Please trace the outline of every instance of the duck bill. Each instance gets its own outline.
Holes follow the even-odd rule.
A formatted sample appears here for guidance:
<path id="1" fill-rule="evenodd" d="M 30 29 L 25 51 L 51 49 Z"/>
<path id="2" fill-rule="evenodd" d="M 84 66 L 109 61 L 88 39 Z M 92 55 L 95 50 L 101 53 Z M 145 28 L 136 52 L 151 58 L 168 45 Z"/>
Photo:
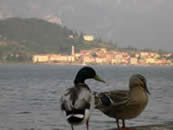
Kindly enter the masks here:
<path id="1" fill-rule="evenodd" d="M 102 78 L 97 75 L 94 77 L 95 80 L 105 83 L 105 82 Z"/>

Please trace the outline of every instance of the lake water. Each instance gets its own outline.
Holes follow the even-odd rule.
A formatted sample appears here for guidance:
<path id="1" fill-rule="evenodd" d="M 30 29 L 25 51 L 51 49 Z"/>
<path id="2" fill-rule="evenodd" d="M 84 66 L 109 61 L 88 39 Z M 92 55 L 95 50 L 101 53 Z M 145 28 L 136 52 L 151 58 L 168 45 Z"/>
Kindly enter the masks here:
<path id="1" fill-rule="evenodd" d="M 64 116 L 60 109 L 59 97 L 64 89 L 73 86 L 73 80 L 77 72 L 82 66 L 70 66 L 48 65 L 23 65 L 19 64 L 15 65 L 2 65 L 1 63 L 0 68 L 0 130 L 70 130 L 70 126 L 65 120 Z M 149 103 L 144 112 L 138 117 L 136 119 L 128 120 L 127 123 L 128 126 L 135 126 L 151 124 L 170 123 L 173 119 L 173 67 L 145 67 L 123 66 L 93 66 L 99 75 L 108 83 L 104 84 L 93 80 L 87 80 L 87 84 L 89 85 L 91 89 L 95 91 L 99 91 L 119 89 L 128 89 L 128 81 L 130 76 L 135 73 L 139 73 L 143 74 L 146 78 L 148 82 L 148 86 L 151 93 L 149 99 Z M 90 122 L 90 130 L 103 130 L 111 128 L 116 127 L 115 120 L 104 115 L 100 111 L 94 110 L 91 117 Z M 85 130 L 85 125 L 75 127 L 77 130 Z"/>

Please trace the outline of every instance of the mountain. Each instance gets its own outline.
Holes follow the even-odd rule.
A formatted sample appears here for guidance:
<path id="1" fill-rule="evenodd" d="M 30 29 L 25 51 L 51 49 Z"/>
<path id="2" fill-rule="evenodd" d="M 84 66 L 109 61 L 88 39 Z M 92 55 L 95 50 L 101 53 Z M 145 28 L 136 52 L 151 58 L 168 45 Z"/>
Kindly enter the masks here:
<path id="1" fill-rule="evenodd" d="M 58 53 L 67 54 L 71 53 L 71 48 L 73 44 L 77 48 L 76 51 L 78 51 L 81 49 L 93 48 L 102 46 L 103 47 L 111 48 L 112 46 L 111 44 L 100 42 L 102 41 L 96 40 L 88 43 L 87 41 L 83 40 L 83 34 L 78 35 L 78 34 L 67 28 L 58 24 L 48 22 L 44 20 L 33 18 L 24 19 L 20 18 L 11 18 L 4 20 L 0 20 L 0 59 L 7 59 L 12 57 L 12 59 L 13 59 L 20 56 L 23 60 L 26 59 L 31 59 L 31 55 L 37 53 Z"/>
<path id="2" fill-rule="evenodd" d="M 67 52 L 68 50 L 69 44 L 73 44 L 73 41 L 67 37 L 72 34 L 73 34 L 71 30 L 67 29 L 66 27 L 62 27 L 57 24 L 53 24 L 43 20 L 33 18 L 29 19 L 13 18 L 11 18 L 6 20 L 0 21 L 0 34 L 2 37 L 6 37 L 7 39 L 13 41 L 17 41 L 21 43 L 19 44 L 24 44 L 29 47 L 30 47 L 34 50 L 40 50 L 40 52 L 45 52 L 50 50 L 54 52 Z"/>
<path id="3" fill-rule="evenodd" d="M 112 41 L 122 47 L 131 46 L 138 48 L 148 48 L 169 50 L 173 50 L 173 44 L 172 46 L 173 38 L 172 36 L 173 32 L 173 19 L 172 15 L 173 9 L 173 0 L 83 0 L 85 1 L 77 0 L 27 0 L 0 0 L 0 18 L 11 17 L 21 17 L 28 18 L 33 17 L 40 18 L 57 17 L 59 22 L 71 29 L 76 31 L 94 35 L 95 37 L 104 39 L 106 41 Z"/>

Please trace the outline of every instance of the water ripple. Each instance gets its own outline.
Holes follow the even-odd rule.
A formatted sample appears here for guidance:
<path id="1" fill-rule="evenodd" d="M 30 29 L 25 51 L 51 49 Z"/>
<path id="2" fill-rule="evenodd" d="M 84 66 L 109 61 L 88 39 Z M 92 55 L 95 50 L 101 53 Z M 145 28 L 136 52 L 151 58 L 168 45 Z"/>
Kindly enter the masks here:
<path id="1" fill-rule="evenodd" d="M 66 122 L 63 114 L 60 109 L 59 99 L 64 89 L 72 86 L 74 77 L 80 66 L 60 66 L 38 65 L 1 65 L 0 68 L 0 129 L 5 130 L 65 130 L 70 129 L 70 125 Z M 131 74 L 138 72 L 144 75 L 148 80 L 148 85 L 151 92 L 149 99 L 149 103 L 147 107 L 143 113 L 137 118 L 132 120 L 127 120 L 127 125 L 131 126 L 135 126 L 151 124 L 168 123 L 173 123 L 171 120 L 173 119 L 173 94 L 173 83 L 172 76 L 173 78 L 172 68 L 168 67 L 132 67 L 110 66 L 93 66 L 103 78 L 107 81 L 106 85 L 100 83 L 93 80 L 87 80 L 88 85 L 90 86 L 93 91 L 101 91 L 119 89 L 128 89 L 128 81 Z M 92 130 L 111 129 L 116 127 L 115 120 L 104 115 L 100 112 L 98 110 L 94 110 L 90 122 L 90 129 Z M 85 125 L 75 127 L 78 129 L 85 129 Z"/>

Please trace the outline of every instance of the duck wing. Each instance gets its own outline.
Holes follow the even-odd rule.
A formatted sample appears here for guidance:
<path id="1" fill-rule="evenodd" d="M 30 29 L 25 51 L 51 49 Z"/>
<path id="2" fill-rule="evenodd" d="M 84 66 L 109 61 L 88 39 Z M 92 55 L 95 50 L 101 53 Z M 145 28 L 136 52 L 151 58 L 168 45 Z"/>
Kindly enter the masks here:
<path id="1" fill-rule="evenodd" d="M 82 109 L 91 107 L 89 105 L 91 101 L 91 97 L 92 95 L 90 90 L 87 85 L 83 84 L 81 85 L 80 83 L 80 85 L 66 89 L 62 97 L 61 98 L 61 109 L 64 110 L 69 110 L 69 111 L 73 109 Z"/>
<path id="2" fill-rule="evenodd" d="M 79 84 L 81 85 L 77 85 L 71 88 L 66 89 L 61 99 L 61 110 L 65 111 L 67 119 L 70 123 L 79 123 L 87 117 L 90 115 L 86 115 L 86 110 L 89 111 L 94 104 L 94 99 L 92 94 L 89 88 L 86 84 Z"/>
<path id="3" fill-rule="evenodd" d="M 128 95 L 128 91 L 122 90 L 116 90 L 114 91 L 105 92 L 97 93 L 95 95 L 95 102 L 96 108 L 98 108 L 102 106 L 106 107 L 106 106 L 110 107 L 108 106 L 117 106 L 128 103 L 128 98 L 129 100 Z"/>

